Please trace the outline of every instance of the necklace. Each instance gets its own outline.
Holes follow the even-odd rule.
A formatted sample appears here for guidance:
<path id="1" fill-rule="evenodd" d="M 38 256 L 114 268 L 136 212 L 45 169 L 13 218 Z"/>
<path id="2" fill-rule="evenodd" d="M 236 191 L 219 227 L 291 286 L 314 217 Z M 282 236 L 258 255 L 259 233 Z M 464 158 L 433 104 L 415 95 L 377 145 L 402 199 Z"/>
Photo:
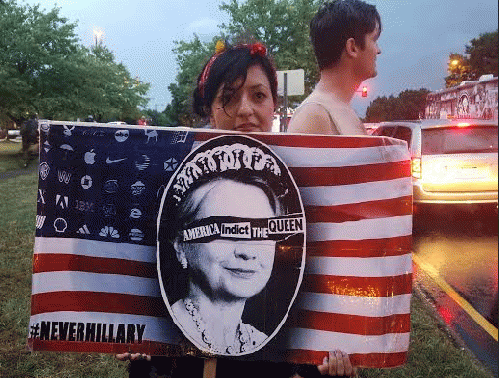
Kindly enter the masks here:
<path id="1" fill-rule="evenodd" d="M 186 310 L 194 322 L 204 344 L 206 344 L 209 350 L 215 353 L 221 353 L 232 354 L 236 353 L 236 348 L 241 352 L 247 351 L 251 342 L 251 331 L 240 321 L 237 327 L 235 340 L 234 344 L 226 347 L 224 346 L 217 346 L 209 332 L 204 321 L 201 316 L 198 309 L 194 304 L 191 299 L 184 299 L 183 302 Z M 239 348 L 234 345 L 239 343 Z"/>

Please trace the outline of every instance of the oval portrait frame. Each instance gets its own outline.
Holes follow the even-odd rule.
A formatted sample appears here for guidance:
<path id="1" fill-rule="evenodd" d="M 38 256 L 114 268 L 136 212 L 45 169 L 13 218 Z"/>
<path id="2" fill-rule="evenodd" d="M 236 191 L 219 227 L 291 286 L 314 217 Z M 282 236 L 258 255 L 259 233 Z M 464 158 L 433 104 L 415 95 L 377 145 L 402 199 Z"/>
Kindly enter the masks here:
<path id="1" fill-rule="evenodd" d="M 302 282 L 305 266 L 306 227 L 304 207 L 297 185 L 284 161 L 264 143 L 250 136 L 229 134 L 214 137 L 194 147 L 184 159 L 170 179 L 161 199 L 157 221 L 157 270 L 162 298 L 174 323 L 178 326 L 185 338 L 201 351 L 209 355 L 237 357 L 252 354 L 261 350 L 278 334 L 287 319 Z M 263 177 L 278 197 L 284 209 L 283 216 L 302 216 L 303 226 L 300 232 L 276 243 L 274 262 L 271 275 L 262 292 L 247 300 L 242 320 L 263 332 L 266 338 L 250 350 L 229 353 L 214 351 L 191 335 L 173 312 L 172 305 L 178 300 L 183 298 L 180 287 L 185 289 L 187 275 L 183 271 L 175 255 L 172 243 L 181 228 L 176 212 L 176 207 L 191 191 L 215 178 L 224 177 L 228 174 L 244 174 L 244 172 Z"/>

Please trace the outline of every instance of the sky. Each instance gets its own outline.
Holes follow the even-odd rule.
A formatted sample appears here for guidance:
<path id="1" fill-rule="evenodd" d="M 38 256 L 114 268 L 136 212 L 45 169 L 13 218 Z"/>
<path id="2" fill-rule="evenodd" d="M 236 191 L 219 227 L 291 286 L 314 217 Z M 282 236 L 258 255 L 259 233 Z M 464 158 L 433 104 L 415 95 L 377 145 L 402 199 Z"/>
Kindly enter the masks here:
<path id="1" fill-rule="evenodd" d="M 133 76 L 152 85 L 147 95 L 150 99 L 148 107 L 162 111 L 172 99 L 167 86 L 174 81 L 178 70 L 173 51 L 175 40 L 190 41 L 195 33 L 206 42 L 219 33 L 219 25 L 229 22 L 229 16 L 218 9 L 223 0 L 56 0 L 24 0 L 31 5 L 39 4 L 42 9 L 51 10 L 55 5 L 61 9 L 59 14 L 78 24 L 76 30 L 82 44 L 89 46 L 95 42 L 94 30 L 102 30 L 102 41 L 115 55 L 116 60 L 123 63 Z M 368 87 L 368 97 L 355 96 L 351 105 L 360 117 L 364 117 L 370 102 L 380 96 L 398 95 L 402 90 L 426 88 L 432 91 L 444 88 L 449 53 L 464 53 L 465 45 L 482 33 L 495 31 L 498 27 L 498 0 L 366 0 L 376 6 L 381 16 L 383 30 L 378 43 L 382 52 L 377 61 L 378 75 L 364 84 Z"/>

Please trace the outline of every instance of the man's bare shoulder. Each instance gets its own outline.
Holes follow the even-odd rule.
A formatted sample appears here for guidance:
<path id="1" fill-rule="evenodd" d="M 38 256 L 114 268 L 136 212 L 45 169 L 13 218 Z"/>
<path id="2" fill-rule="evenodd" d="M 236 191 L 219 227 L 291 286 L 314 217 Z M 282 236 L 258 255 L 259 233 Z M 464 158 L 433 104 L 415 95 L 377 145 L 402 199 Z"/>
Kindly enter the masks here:
<path id="1" fill-rule="evenodd" d="M 331 134 L 332 128 L 330 116 L 326 110 L 322 105 L 314 103 L 310 103 L 299 108 L 292 118 L 288 127 L 288 132 L 291 133 L 320 134 Z"/>

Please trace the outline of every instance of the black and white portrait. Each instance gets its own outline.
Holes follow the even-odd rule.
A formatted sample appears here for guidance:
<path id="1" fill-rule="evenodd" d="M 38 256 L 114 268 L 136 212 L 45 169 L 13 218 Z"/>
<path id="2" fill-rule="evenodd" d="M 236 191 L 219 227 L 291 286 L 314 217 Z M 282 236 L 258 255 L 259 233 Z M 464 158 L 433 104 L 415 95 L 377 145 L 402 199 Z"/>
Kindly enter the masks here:
<path id="1" fill-rule="evenodd" d="M 187 156 L 171 179 L 163 195 L 158 220 L 158 273 L 163 298 L 171 316 L 186 338 L 200 350 L 209 354 L 237 356 L 254 353 L 264 347 L 279 331 L 297 294 L 304 270 L 305 220 L 303 207 L 297 187 L 285 164 L 265 145 L 253 138 L 239 135 L 227 135 L 214 138 L 197 147 Z"/>

